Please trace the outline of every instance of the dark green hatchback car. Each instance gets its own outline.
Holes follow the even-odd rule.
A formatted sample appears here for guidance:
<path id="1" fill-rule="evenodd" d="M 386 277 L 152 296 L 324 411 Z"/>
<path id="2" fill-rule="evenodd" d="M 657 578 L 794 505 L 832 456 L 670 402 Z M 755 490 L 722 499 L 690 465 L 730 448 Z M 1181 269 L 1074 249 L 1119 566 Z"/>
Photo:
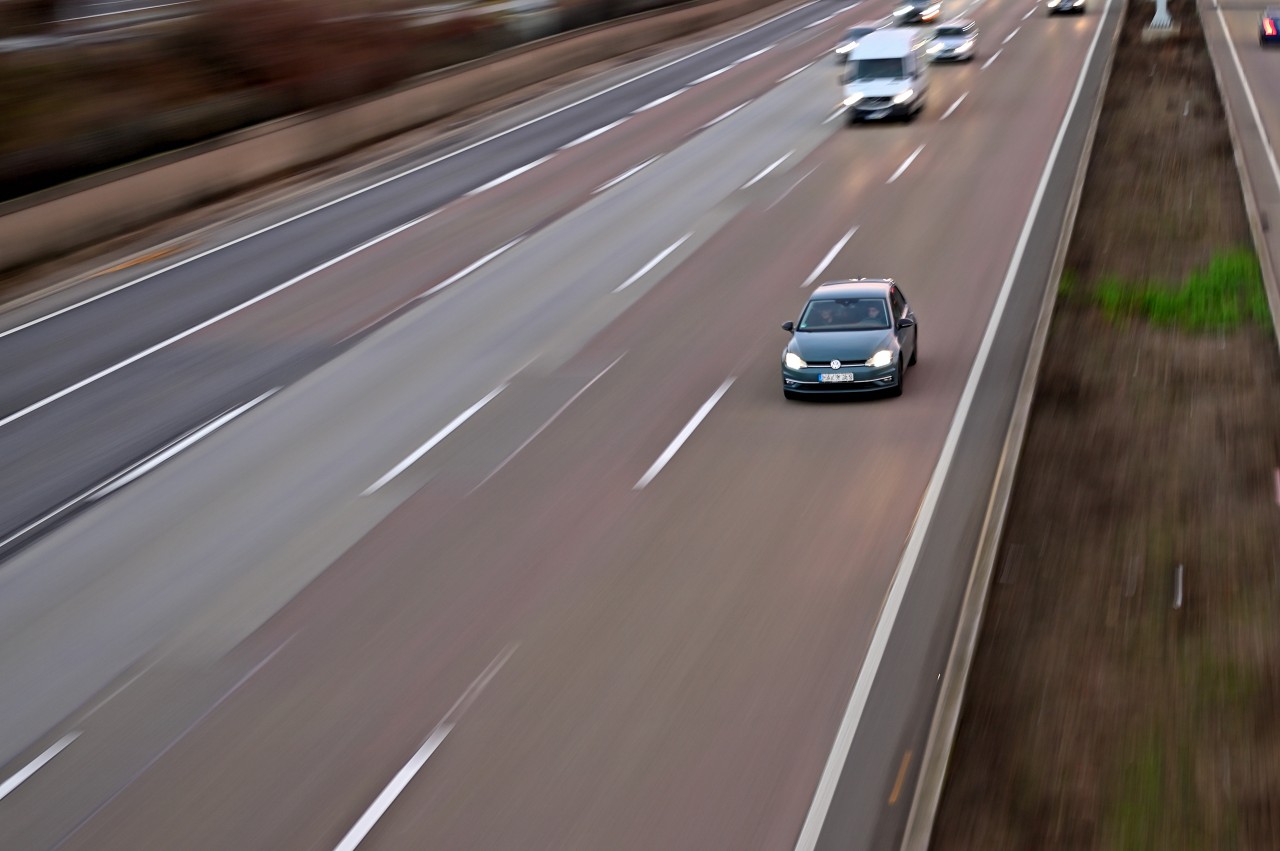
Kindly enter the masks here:
<path id="1" fill-rule="evenodd" d="M 899 286 L 891 279 L 858 279 L 821 284 L 814 290 L 796 323 L 787 322 L 781 327 L 793 335 L 782 355 L 783 394 L 790 400 L 825 395 L 883 392 L 893 396 L 901 395 L 907 368 L 917 362 L 917 320 Z"/>

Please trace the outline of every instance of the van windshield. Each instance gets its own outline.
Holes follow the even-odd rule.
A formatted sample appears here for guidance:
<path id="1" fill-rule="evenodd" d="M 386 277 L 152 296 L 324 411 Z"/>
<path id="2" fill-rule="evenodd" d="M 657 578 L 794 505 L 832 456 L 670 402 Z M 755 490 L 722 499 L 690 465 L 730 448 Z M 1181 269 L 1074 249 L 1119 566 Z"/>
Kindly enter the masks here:
<path id="1" fill-rule="evenodd" d="M 858 81 L 884 79 L 902 79 L 907 76 L 904 69 L 904 61 L 900 58 L 857 59 L 849 76 L 849 80 Z"/>

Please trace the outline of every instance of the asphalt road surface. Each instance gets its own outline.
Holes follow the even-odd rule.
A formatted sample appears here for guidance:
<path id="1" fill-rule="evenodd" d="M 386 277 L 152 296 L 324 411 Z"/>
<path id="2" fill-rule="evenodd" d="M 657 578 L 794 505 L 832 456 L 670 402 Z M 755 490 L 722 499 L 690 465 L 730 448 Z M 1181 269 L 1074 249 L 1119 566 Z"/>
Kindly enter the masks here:
<path id="1" fill-rule="evenodd" d="M 1050 18 L 1027 0 L 990 0 L 947 10 L 976 17 L 984 30 L 976 62 L 935 69 L 927 110 L 915 124 L 844 127 L 830 50 L 844 26 L 889 12 L 889 4 L 834 5 L 823 0 L 581 83 L 473 127 L 465 135 L 224 221 L 140 262 L 120 263 L 5 315 L 0 334 L 0 445 L 8 484 L 0 499 L 0 848 L 888 848 L 900 836 L 941 671 L 1118 8 L 1098 3 L 1084 18 Z M 812 280 L 893 275 L 921 318 L 921 356 L 902 398 L 831 404 L 785 403 L 780 386 L 781 321 L 795 318 Z"/>

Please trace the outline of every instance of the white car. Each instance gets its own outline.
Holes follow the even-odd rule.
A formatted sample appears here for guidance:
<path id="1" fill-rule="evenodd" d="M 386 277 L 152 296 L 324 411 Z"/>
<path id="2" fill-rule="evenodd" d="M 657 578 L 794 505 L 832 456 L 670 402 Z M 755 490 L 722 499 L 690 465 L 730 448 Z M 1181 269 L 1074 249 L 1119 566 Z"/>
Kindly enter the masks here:
<path id="1" fill-rule="evenodd" d="M 927 49 L 932 61 L 970 61 L 974 58 L 976 50 L 976 41 L 979 31 L 976 23 L 972 20 L 957 18 L 939 25 L 936 29 Z"/>
<path id="2" fill-rule="evenodd" d="M 862 22 L 851 27 L 841 38 L 834 51 L 837 64 L 843 64 L 847 59 L 848 55 L 864 37 L 881 28 L 882 24 L 878 22 Z"/>

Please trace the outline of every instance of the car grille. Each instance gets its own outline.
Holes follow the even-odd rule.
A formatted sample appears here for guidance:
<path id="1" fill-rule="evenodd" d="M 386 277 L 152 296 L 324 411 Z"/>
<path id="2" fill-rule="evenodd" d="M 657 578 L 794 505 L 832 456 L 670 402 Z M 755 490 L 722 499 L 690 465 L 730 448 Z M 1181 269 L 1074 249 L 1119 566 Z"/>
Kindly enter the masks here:
<path id="1" fill-rule="evenodd" d="M 888 97 L 869 97 L 862 100 L 857 104 L 860 109 L 867 110 L 873 110 L 887 108 L 892 105 L 892 98 Z"/>

